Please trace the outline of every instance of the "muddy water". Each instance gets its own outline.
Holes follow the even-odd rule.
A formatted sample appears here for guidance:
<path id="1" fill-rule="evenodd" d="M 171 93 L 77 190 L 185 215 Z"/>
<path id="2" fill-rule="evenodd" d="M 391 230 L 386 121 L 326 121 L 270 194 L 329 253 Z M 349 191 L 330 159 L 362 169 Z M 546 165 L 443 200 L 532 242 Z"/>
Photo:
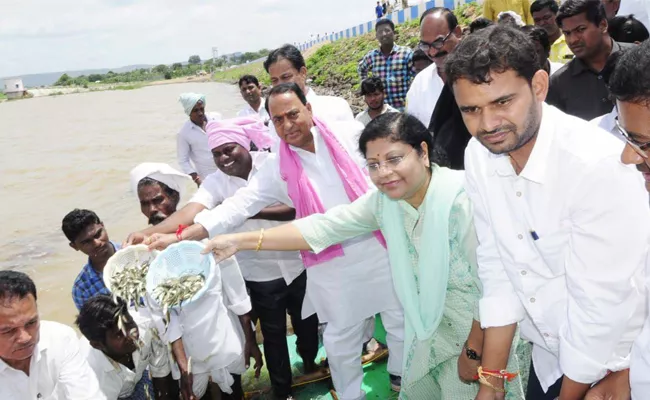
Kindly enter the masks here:
<path id="1" fill-rule="evenodd" d="M 37 98 L 0 104 L 0 269 L 15 269 L 28 273 L 36 281 L 42 318 L 72 324 L 76 311 L 71 298 L 72 282 L 86 261 L 86 256 L 70 248 L 61 230 L 61 221 L 65 214 L 75 208 L 87 208 L 95 211 L 104 222 L 111 240 L 121 242 L 129 232 L 143 227 L 147 224 L 129 187 L 129 170 L 141 162 L 164 162 L 176 167 L 176 133 L 187 118 L 177 100 L 180 93 L 193 91 L 207 94 L 207 111 L 217 111 L 226 117 L 232 117 L 245 105 L 235 85 L 212 83 L 188 83 L 147 87 L 135 90 L 99 92 Z"/>

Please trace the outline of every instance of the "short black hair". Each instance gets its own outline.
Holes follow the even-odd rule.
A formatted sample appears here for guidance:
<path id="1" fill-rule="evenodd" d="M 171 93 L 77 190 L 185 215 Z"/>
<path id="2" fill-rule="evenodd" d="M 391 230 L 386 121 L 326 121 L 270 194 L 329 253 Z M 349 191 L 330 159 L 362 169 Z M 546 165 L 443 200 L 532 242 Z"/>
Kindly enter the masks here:
<path id="1" fill-rule="evenodd" d="M 94 341 L 106 344 L 106 333 L 118 326 L 117 318 L 123 314 L 128 313 L 126 303 L 118 296 L 116 304 L 111 296 L 101 294 L 93 297 L 86 301 L 81 308 L 75 322 L 84 337 L 90 341 Z"/>
<path id="2" fill-rule="evenodd" d="M 475 84 L 484 84 L 492 81 L 491 74 L 495 73 L 500 74 L 512 69 L 517 75 L 527 80 L 530 84 L 540 65 L 535 47 L 531 39 L 519 29 L 496 24 L 469 35 L 461 41 L 457 47 L 447 58 L 445 67 L 448 83 L 452 84 L 460 79 L 466 79 Z"/>
<path id="3" fill-rule="evenodd" d="M 650 41 L 646 41 L 641 44 L 633 47 L 625 52 L 619 59 L 615 68 L 609 79 L 609 90 L 614 99 L 621 101 L 650 106 Z"/>
<path id="4" fill-rule="evenodd" d="M 545 53 L 550 54 L 551 48 L 551 44 L 546 30 L 538 26 L 532 25 L 527 25 L 520 28 L 532 41 L 540 43 L 544 49 Z M 546 60 L 539 60 L 542 66 Z"/>
<path id="5" fill-rule="evenodd" d="M 553 14 L 558 14 L 559 6 L 556 0 L 535 0 L 530 7 L 530 12 L 532 13 L 541 11 L 547 7 Z"/>
<path id="6" fill-rule="evenodd" d="M 604 20 L 606 20 L 606 15 L 604 6 L 600 0 L 566 0 L 559 8 L 556 19 L 557 24 L 561 27 L 564 19 L 576 16 L 581 14 L 586 13 L 586 19 L 590 22 L 597 26 Z"/>
<path id="7" fill-rule="evenodd" d="M 298 85 L 292 82 L 288 82 L 272 87 L 268 94 L 266 98 L 265 104 L 265 108 L 267 111 L 267 113 L 270 113 L 269 108 L 269 102 L 270 98 L 276 95 L 293 92 L 299 98 L 303 105 L 307 105 L 307 100 L 305 95 Z"/>
<path id="8" fill-rule="evenodd" d="M 614 17 L 608 21 L 608 32 L 614 41 L 619 42 L 629 43 L 642 42 L 650 38 L 649 32 L 642 22 L 638 20 L 632 15 L 620 15 Z"/>
<path id="9" fill-rule="evenodd" d="M 381 79 L 377 76 L 373 76 L 363 80 L 361 83 L 361 95 L 364 96 L 373 93 L 377 91 L 384 92 L 384 85 Z"/>
<path id="10" fill-rule="evenodd" d="M 145 177 L 140 180 L 137 185 L 137 190 L 139 190 L 143 187 L 147 186 L 156 185 L 156 184 L 170 197 L 179 196 L 180 198 L 180 193 L 174 189 L 170 188 L 169 186 L 164 183 L 149 177 Z"/>
<path id="11" fill-rule="evenodd" d="M 267 57 L 263 64 L 267 74 L 271 65 L 279 61 L 279 59 L 287 59 L 297 71 L 303 67 L 307 67 L 303 56 L 300 51 L 297 47 L 290 44 L 286 44 L 272 51 Z"/>
<path id="12" fill-rule="evenodd" d="M 413 62 L 420 61 L 427 61 L 431 62 L 431 60 L 426 54 L 424 51 L 418 48 L 419 49 L 414 50 L 413 53 L 412 60 Z"/>
<path id="13" fill-rule="evenodd" d="M 378 30 L 379 27 L 383 25 L 389 25 L 394 33 L 395 29 L 395 25 L 390 19 L 386 18 L 382 18 L 378 20 L 375 25 L 375 31 Z"/>
<path id="14" fill-rule="evenodd" d="M 26 273 L 10 270 L 0 271 L 0 299 L 10 299 L 16 297 L 22 299 L 31 294 L 36 301 L 37 297 L 36 288 L 32 279 Z"/>
<path id="15" fill-rule="evenodd" d="M 101 224 L 102 222 L 94 211 L 84 209 L 75 209 L 70 212 L 63 218 L 62 225 L 62 230 L 68 240 L 73 243 L 82 231 L 87 227 L 94 224 Z"/>
<path id="16" fill-rule="evenodd" d="M 249 75 L 245 75 L 241 76 L 238 82 L 238 86 L 241 87 L 243 83 L 249 84 L 252 83 L 256 85 L 254 86 L 260 87 L 259 81 L 258 80 L 256 76 L 248 74 Z"/>
<path id="17" fill-rule="evenodd" d="M 435 13 L 441 13 L 442 16 L 444 16 L 447 22 L 448 26 L 450 32 L 454 30 L 458 25 L 458 19 L 450 9 L 443 7 L 434 7 L 425 11 L 422 15 L 420 19 L 420 25 L 422 25 L 423 20 L 428 16 Z"/>
<path id="18" fill-rule="evenodd" d="M 370 142 L 379 139 L 387 139 L 393 142 L 401 142 L 410 145 L 420 155 L 422 154 L 421 143 L 425 142 L 427 146 L 430 160 L 432 159 L 433 153 L 433 138 L 426 126 L 414 116 L 407 113 L 390 112 L 381 115 L 372 120 L 364 129 L 359 138 L 359 150 L 364 157 L 366 157 L 367 145 Z"/>
<path id="19" fill-rule="evenodd" d="M 478 17 L 469 24 L 469 29 L 471 34 L 481 29 L 487 28 L 488 27 L 494 24 L 494 22 L 486 18 L 482 17 Z"/>

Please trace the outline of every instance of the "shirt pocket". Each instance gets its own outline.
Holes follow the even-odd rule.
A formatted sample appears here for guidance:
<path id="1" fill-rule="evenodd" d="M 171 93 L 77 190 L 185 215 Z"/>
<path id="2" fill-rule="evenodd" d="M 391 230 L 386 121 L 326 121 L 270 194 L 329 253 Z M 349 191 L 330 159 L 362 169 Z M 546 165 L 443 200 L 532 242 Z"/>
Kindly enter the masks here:
<path id="1" fill-rule="evenodd" d="M 564 275 L 565 271 L 566 253 L 568 249 L 570 238 L 570 228 L 560 228 L 560 229 L 539 236 L 539 239 L 534 241 L 534 244 L 541 259 L 553 276 L 557 276 Z"/>

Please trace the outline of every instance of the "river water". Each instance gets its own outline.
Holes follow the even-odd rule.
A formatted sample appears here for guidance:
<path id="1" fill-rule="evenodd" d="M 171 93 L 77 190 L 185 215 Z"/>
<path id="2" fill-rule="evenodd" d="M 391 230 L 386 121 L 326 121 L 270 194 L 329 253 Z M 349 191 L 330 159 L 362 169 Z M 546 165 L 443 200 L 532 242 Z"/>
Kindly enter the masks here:
<path id="1" fill-rule="evenodd" d="M 233 117 L 245 104 L 236 86 L 216 83 L 184 83 L 147 87 L 135 90 L 98 92 L 36 98 L 0 104 L 0 269 L 16 269 L 27 273 L 35 280 L 38 291 L 38 302 L 42 318 L 72 325 L 76 312 L 71 296 L 72 283 L 88 258 L 70 248 L 61 230 L 61 219 L 74 208 L 86 208 L 95 211 L 104 222 L 111 240 L 120 243 L 129 232 L 143 228 L 148 223 L 140 212 L 138 201 L 130 191 L 129 170 L 141 162 L 164 162 L 176 167 L 176 134 L 187 118 L 177 100 L 182 92 L 198 92 L 206 94 L 206 111 L 218 111 L 225 117 Z"/>

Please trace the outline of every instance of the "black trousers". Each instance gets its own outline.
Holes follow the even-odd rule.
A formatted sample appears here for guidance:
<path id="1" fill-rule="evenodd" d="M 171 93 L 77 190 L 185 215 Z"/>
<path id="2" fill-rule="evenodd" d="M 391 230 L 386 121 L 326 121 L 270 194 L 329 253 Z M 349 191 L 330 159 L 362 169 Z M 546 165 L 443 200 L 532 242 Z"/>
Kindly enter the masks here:
<path id="1" fill-rule="evenodd" d="M 317 356 L 318 348 L 318 319 L 315 315 L 303 320 L 301 316 L 302 306 L 306 288 L 306 272 L 304 272 L 288 286 L 283 279 L 265 282 L 246 282 L 251 300 L 253 310 L 257 313 L 264 338 L 264 353 L 274 393 L 277 397 L 286 398 L 291 394 L 292 373 L 286 337 L 286 313 L 290 316 L 297 339 L 297 350 L 304 362 L 312 363 Z"/>
<path id="2" fill-rule="evenodd" d="M 531 360 L 530 372 L 526 396 L 526 400 L 554 400 L 559 396 L 563 377 L 560 377 L 553 385 L 549 387 L 546 393 L 542 390 L 541 385 L 537 377 L 536 373 L 534 369 L 533 363 Z"/>

